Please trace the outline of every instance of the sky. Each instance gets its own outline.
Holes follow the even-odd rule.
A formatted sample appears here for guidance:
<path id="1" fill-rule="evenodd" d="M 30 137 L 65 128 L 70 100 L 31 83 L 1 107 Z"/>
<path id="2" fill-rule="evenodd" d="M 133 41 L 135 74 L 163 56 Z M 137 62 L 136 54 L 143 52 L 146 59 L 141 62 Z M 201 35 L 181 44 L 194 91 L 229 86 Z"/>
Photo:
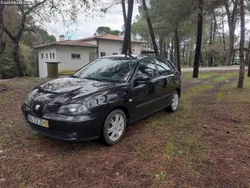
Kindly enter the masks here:
<path id="1" fill-rule="evenodd" d="M 78 15 L 77 23 L 76 24 L 73 28 L 74 29 L 69 29 L 62 24 L 58 23 L 53 23 L 49 25 L 48 25 L 44 28 L 51 34 L 55 36 L 58 41 L 58 36 L 62 34 L 66 36 L 65 39 L 69 39 L 74 40 L 90 37 L 92 37 L 97 29 L 97 28 L 101 26 L 105 26 L 109 27 L 113 30 L 119 30 L 121 31 L 124 24 L 122 12 L 121 4 L 118 5 L 114 6 L 111 8 L 109 10 L 105 15 L 99 16 L 98 17 L 97 12 L 93 12 L 94 17 L 92 18 L 83 13 Z M 133 18 L 135 18 L 135 16 L 139 14 L 138 8 L 139 4 L 134 4 Z M 246 29 L 249 30 L 250 26 L 249 18 L 247 18 L 246 22 Z M 238 36 L 240 32 L 240 28 L 238 23 L 235 33 Z M 99 4 L 99 7 L 107 7 L 108 5 L 104 3 L 105 4 Z M 225 21 L 225 30 L 228 31 L 227 23 Z M 248 38 L 250 34 L 250 32 L 246 32 L 247 38 Z M 111 0 L 102 0 L 103 2 L 107 1 L 107 2 Z"/>
<path id="2" fill-rule="evenodd" d="M 111 28 L 113 30 L 119 30 L 121 31 L 124 24 L 121 5 L 117 5 L 113 7 L 104 15 L 102 16 L 94 16 L 94 18 L 88 18 L 87 19 L 86 14 L 82 14 L 78 15 L 78 19 L 76 27 L 73 31 L 69 31 L 63 24 L 52 24 L 48 25 L 46 29 L 49 33 L 50 34 L 54 35 L 57 39 L 58 41 L 58 36 L 62 34 L 66 35 L 66 39 L 69 39 L 74 40 L 93 36 L 98 27 L 102 26 L 106 26 Z M 138 4 L 135 4 L 133 14 L 133 18 L 137 15 L 139 14 L 138 9 Z"/>

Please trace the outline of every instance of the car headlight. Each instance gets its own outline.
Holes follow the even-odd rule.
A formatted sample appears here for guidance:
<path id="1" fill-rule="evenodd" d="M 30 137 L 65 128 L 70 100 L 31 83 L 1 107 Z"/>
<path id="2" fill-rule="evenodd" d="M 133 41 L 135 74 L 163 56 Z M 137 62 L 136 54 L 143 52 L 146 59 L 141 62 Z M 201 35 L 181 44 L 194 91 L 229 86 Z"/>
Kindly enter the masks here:
<path id="1" fill-rule="evenodd" d="M 31 91 L 26 98 L 25 103 L 26 105 L 31 106 L 31 103 L 33 99 L 33 95 L 37 92 L 37 89 L 35 89 Z"/>
<path id="2" fill-rule="evenodd" d="M 61 106 L 59 110 L 58 109 L 58 114 L 67 115 L 73 115 L 73 116 L 77 115 L 81 115 L 85 114 L 89 112 L 86 106 L 85 106 L 81 104 L 68 104 L 70 105 L 65 105 Z"/>

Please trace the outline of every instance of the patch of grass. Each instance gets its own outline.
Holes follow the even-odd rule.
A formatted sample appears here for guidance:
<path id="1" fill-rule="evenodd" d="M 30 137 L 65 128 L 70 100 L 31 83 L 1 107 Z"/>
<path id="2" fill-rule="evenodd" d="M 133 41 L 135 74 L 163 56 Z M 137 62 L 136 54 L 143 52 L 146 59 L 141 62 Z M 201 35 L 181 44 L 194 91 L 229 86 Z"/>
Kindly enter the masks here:
<path id="1" fill-rule="evenodd" d="M 177 151 L 177 149 L 174 145 L 173 143 L 168 143 L 165 148 L 164 150 L 164 154 L 168 157 L 170 157 L 174 155 Z"/>
<path id="2" fill-rule="evenodd" d="M 217 94 L 217 101 L 219 102 L 223 101 L 226 102 L 249 102 L 250 84 L 250 78 L 246 77 L 248 76 L 246 75 L 245 74 L 244 87 L 243 89 L 239 89 L 237 88 L 237 84 L 238 80 L 232 82 L 221 87 L 220 91 Z"/>
<path id="3" fill-rule="evenodd" d="M 214 86 L 209 83 L 202 83 L 204 84 L 197 85 L 192 87 L 187 90 L 186 94 L 182 95 L 181 103 L 183 110 L 185 110 L 189 112 L 190 113 L 192 113 L 192 108 L 194 104 L 194 101 L 191 100 L 195 98 L 195 96 L 198 96 L 205 91 L 209 89 L 212 89 Z"/>
<path id="4" fill-rule="evenodd" d="M 182 80 L 186 80 L 191 79 L 193 74 L 190 72 L 185 72 L 181 74 Z"/>
<path id="5" fill-rule="evenodd" d="M 59 75 L 72 75 L 77 71 L 71 70 L 73 71 L 64 71 L 59 73 Z"/>
<path id="6" fill-rule="evenodd" d="M 184 140 L 189 143 L 193 143 L 197 141 L 197 139 L 196 135 L 192 134 L 187 134 L 189 135 L 184 136 Z"/>
<path id="7" fill-rule="evenodd" d="M 187 90 L 187 93 L 189 97 L 190 97 L 200 94 L 200 93 L 205 91 L 206 90 L 213 88 L 213 85 L 212 85 L 208 83 L 203 83 L 203 84 L 192 87 Z"/>
<path id="8" fill-rule="evenodd" d="M 222 82 L 227 80 L 230 79 L 230 78 L 238 75 L 238 72 L 226 72 L 228 73 L 224 73 L 213 79 L 214 82 Z"/>
<path id="9" fill-rule="evenodd" d="M 216 75 L 216 73 L 201 73 L 200 75 L 199 73 L 199 78 L 197 79 L 208 79 Z"/>
<path id="10" fill-rule="evenodd" d="M 161 181 L 162 182 L 166 180 L 166 173 L 165 172 L 161 172 L 154 175 L 154 176 L 157 181 Z"/>
<path id="11" fill-rule="evenodd" d="M 223 91 L 222 93 L 221 91 L 217 93 L 217 101 L 222 101 L 223 97 Z"/>
<path id="12" fill-rule="evenodd" d="M 213 72 L 207 72 L 209 73 L 205 72 L 207 73 L 201 72 L 200 71 L 198 80 L 209 79 L 215 76 L 217 74 Z M 191 72 L 187 73 L 183 73 L 182 75 L 182 79 L 187 80 L 194 79 L 192 78 L 193 74 L 194 73 L 189 73 Z"/>

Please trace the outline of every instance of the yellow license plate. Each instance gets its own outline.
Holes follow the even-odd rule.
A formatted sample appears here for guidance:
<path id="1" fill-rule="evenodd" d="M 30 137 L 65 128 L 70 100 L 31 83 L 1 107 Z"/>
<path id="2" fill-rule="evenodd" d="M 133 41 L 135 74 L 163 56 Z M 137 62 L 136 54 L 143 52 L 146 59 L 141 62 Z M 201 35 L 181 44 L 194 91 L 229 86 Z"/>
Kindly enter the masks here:
<path id="1" fill-rule="evenodd" d="M 27 120 L 32 123 L 43 127 L 49 128 L 49 124 L 48 120 L 43 120 L 45 119 L 38 118 L 29 114 L 27 116 Z"/>

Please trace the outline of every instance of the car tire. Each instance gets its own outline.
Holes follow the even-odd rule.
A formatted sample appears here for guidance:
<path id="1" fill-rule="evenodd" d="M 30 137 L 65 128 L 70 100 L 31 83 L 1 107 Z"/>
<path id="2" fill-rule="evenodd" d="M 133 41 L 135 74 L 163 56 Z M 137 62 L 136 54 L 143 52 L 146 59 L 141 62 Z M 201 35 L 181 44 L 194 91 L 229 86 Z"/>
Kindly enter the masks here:
<path id="1" fill-rule="evenodd" d="M 119 109 L 117 109 L 113 111 L 107 116 L 103 126 L 102 135 L 103 140 L 107 146 L 108 145 L 111 146 L 117 144 L 123 137 L 126 131 L 126 126 L 127 122 L 125 113 L 121 110 Z"/>
<path id="2" fill-rule="evenodd" d="M 172 112 L 176 112 L 179 108 L 180 100 L 179 100 L 180 98 L 179 93 L 178 91 L 174 91 L 171 98 L 171 102 L 170 107 L 169 105 L 166 109 L 166 111 Z"/>

